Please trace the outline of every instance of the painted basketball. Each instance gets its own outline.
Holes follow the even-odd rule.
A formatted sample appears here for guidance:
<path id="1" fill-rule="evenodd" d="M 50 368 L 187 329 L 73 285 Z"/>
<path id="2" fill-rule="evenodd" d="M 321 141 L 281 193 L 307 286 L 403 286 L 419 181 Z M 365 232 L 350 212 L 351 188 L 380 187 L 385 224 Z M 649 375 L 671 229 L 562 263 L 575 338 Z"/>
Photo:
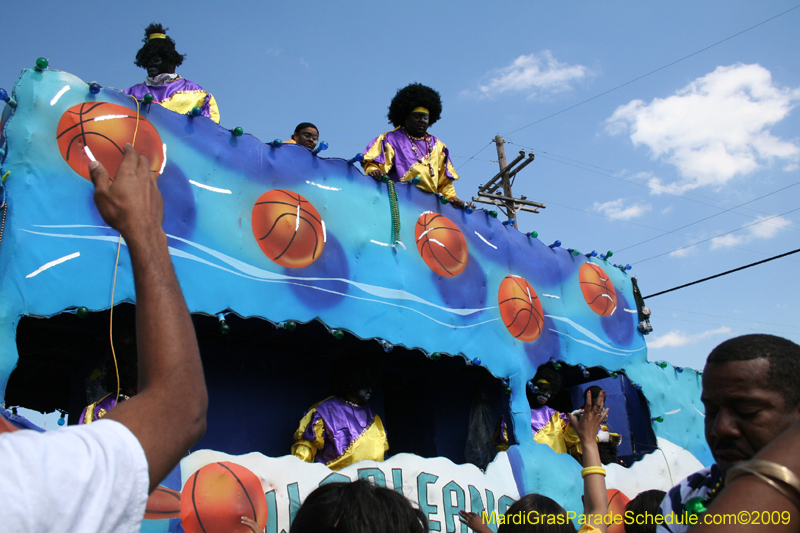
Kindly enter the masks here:
<path id="1" fill-rule="evenodd" d="M 579 278 L 582 292 L 585 299 L 593 311 L 602 316 L 609 316 L 613 314 L 617 305 L 617 299 L 615 290 L 613 284 L 603 269 L 597 265 L 592 263 L 585 263 L 580 267 L 579 274 Z"/>
<path id="2" fill-rule="evenodd" d="M 180 492 L 168 488 L 163 486 L 158 486 L 150 495 L 146 504 L 145 515 L 145 519 L 151 520 L 175 518 L 179 518 L 181 509 L 180 504 L 181 497 Z"/>
<path id="3" fill-rule="evenodd" d="M 415 237 L 418 250 L 426 265 L 439 275 L 447 277 L 454 277 L 460 274 L 467 265 L 468 255 L 468 248 L 462 232 L 455 224 L 443 215 L 428 211 L 421 214 L 417 221 L 415 229 Z"/>
<path id="4" fill-rule="evenodd" d="M 608 507 L 608 515 L 614 517 L 612 522 L 607 528 L 608 533 L 625 533 L 624 523 L 626 507 L 630 499 L 622 492 L 616 489 L 607 489 Z"/>
<path id="5" fill-rule="evenodd" d="M 88 164 L 93 158 L 102 163 L 112 180 L 122 160 L 124 143 L 132 143 L 139 153 L 147 157 L 150 162 L 150 169 L 158 175 L 163 169 L 165 158 L 165 148 L 156 129 L 146 118 L 137 115 L 136 111 L 119 105 L 103 102 L 86 102 L 71 107 L 63 113 L 58 123 L 56 136 L 60 153 L 69 166 L 78 174 L 90 181 Z"/>
<path id="6" fill-rule="evenodd" d="M 181 525 L 187 533 L 251 533 L 250 529 L 241 523 L 241 517 L 246 516 L 258 523 L 259 528 L 263 530 L 267 520 L 267 504 L 264 492 L 258 477 L 245 467 L 231 462 L 216 462 L 204 466 L 190 476 L 184 486 L 181 494 L 180 509 Z"/>
<path id="7" fill-rule="evenodd" d="M 302 196 L 292 191 L 276 189 L 262 194 L 254 206 L 252 214 L 252 225 L 254 236 L 264 254 L 277 264 L 290 268 L 304 268 L 319 258 L 324 248 L 326 238 L 324 222 L 312 204 Z"/>
<path id="8" fill-rule="evenodd" d="M 525 342 L 531 342 L 537 339 L 542 332 L 543 322 L 543 312 L 541 303 L 533 287 L 523 278 L 513 275 L 509 275 L 501 282 L 498 294 L 499 308 L 504 325 L 513 336 Z"/>

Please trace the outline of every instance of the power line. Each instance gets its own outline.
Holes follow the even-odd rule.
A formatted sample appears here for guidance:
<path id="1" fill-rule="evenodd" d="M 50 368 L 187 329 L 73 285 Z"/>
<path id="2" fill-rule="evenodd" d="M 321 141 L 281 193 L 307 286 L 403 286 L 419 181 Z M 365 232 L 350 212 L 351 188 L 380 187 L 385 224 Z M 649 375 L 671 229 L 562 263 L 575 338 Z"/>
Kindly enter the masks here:
<path id="1" fill-rule="evenodd" d="M 633 83 L 676 64 L 710 49 L 747 32 L 788 13 L 800 7 L 800 4 L 728 37 L 681 58 L 638 77 L 615 87 L 557 112 L 503 135 L 504 137 L 512 134 L 566 112 L 594 100 Z"/>
<path id="2" fill-rule="evenodd" d="M 698 312 L 672 308 L 659 305 L 653 306 L 651 304 L 650 308 L 655 311 L 660 309 L 682 313 L 699 315 L 730 320 L 742 321 L 754 324 L 761 324 L 771 326 L 795 329 L 800 329 L 800 326 L 796 325 L 780 324 L 769 322 L 756 321 L 751 319 L 746 319 Z M 666 316 L 658 318 L 681 320 L 692 322 L 691 320 L 681 319 Z M 703 322 L 694 322 L 713 325 L 727 325 Z M 737 325 L 733 327 L 745 327 Z"/>
<path id="3" fill-rule="evenodd" d="M 800 248 L 794 250 L 753 263 L 730 270 L 682 285 L 663 291 L 646 296 L 643 298 L 645 299 L 657 296 L 700 283 L 738 271 L 742 270 L 780 258 L 800 252 Z"/>
<path id="4" fill-rule="evenodd" d="M 700 240 L 688 245 L 670 251 L 655 255 L 643 260 L 632 263 L 630 264 L 635 264 L 642 263 L 661 256 L 671 254 L 678 251 L 692 247 L 698 244 L 712 240 L 716 238 L 724 236 L 749 227 L 763 223 L 775 218 L 781 217 L 787 214 L 800 210 L 800 207 L 781 214 L 772 216 L 743 226 L 734 230 L 728 231 L 709 238 Z"/>
<path id="5" fill-rule="evenodd" d="M 484 150 L 494 142 L 493 140 L 491 141 L 472 156 L 465 162 L 457 167 L 457 169 L 460 169 L 467 164 L 472 160 Z"/>

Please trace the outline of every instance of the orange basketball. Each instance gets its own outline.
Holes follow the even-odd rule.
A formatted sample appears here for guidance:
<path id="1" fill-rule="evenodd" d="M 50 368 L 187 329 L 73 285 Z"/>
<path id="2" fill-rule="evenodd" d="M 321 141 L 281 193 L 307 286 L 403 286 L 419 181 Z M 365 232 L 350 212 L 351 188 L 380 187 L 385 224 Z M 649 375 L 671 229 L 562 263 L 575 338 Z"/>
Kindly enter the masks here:
<path id="1" fill-rule="evenodd" d="M 415 237 L 418 250 L 423 260 L 433 271 L 442 276 L 451 277 L 459 275 L 467 265 L 468 251 L 465 239 L 459 228 L 451 221 L 443 215 L 428 211 L 421 214 L 417 222 L 415 230 Z"/>
<path id="2" fill-rule="evenodd" d="M 541 303 L 534 289 L 525 279 L 518 276 L 509 275 L 501 282 L 498 294 L 499 308 L 504 325 L 513 336 L 525 342 L 531 342 L 537 339 L 542 332 L 543 322 L 543 312 Z"/>
<path id="3" fill-rule="evenodd" d="M 597 265 L 590 263 L 585 263 L 580 267 L 579 274 L 579 278 L 583 295 L 586 301 L 594 312 L 602 316 L 609 316 L 613 314 L 616 308 L 617 302 L 616 293 L 613 284 L 603 269 Z"/>
<path id="4" fill-rule="evenodd" d="M 626 507 L 630 499 L 623 493 L 616 489 L 607 489 L 608 507 L 608 514 L 614 517 L 611 525 L 608 525 L 608 533 L 625 533 L 624 523 Z"/>
<path id="5" fill-rule="evenodd" d="M 216 462 L 204 466 L 190 476 L 183 488 L 180 504 L 181 525 L 187 533 L 251 533 L 250 529 L 241 523 L 241 517 L 246 516 L 258 523 L 260 529 L 264 529 L 267 519 L 267 504 L 265 495 L 258 477 L 245 467 L 231 462 Z"/>
<path id="6" fill-rule="evenodd" d="M 181 497 L 180 492 L 159 485 L 150 495 L 146 503 L 145 518 L 150 520 L 174 518 L 179 518 L 181 509 L 180 504 Z"/>
<path id="7" fill-rule="evenodd" d="M 57 139 L 59 150 L 63 158 L 76 173 L 90 181 L 90 177 L 87 165 L 93 158 L 102 163 L 112 180 L 121 162 L 124 143 L 133 143 L 138 152 L 150 160 L 150 169 L 157 174 L 161 173 L 165 158 L 165 148 L 157 131 L 146 118 L 137 115 L 136 111 L 119 105 L 103 102 L 86 102 L 74 106 L 63 113 L 57 127 Z"/>
<path id="8" fill-rule="evenodd" d="M 276 189 L 262 194 L 254 206 L 252 214 L 252 226 L 254 235 L 262 251 L 274 262 L 287 268 L 304 268 L 319 258 L 324 248 L 326 238 L 324 224 L 318 212 L 308 200 L 293 191 Z"/>

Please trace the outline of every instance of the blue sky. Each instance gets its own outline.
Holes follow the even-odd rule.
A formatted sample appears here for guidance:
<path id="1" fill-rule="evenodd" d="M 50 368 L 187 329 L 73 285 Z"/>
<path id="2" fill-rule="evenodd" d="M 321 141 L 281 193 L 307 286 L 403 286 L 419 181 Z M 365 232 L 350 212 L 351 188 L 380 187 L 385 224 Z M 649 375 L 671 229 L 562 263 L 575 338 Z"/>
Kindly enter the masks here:
<path id="1" fill-rule="evenodd" d="M 519 214 L 520 231 L 538 231 L 542 241 L 586 251 L 615 251 L 612 261 L 632 265 L 644 296 L 798 248 L 800 219 L 800 55 L 800 10 L 797 1 L 545 2 L 303 2 L 159 3 L 150 15 L 145 4 L 64 0 L 18 3 L 5 11 L 0 86 L 10 91 L 21 69 L 32 66 L 38 56 L 49 57 L 51 67 L 106 86 L 123 88 L 142 81 L 145 72 L 132 64 L 148 22 L 162 22 L 187 58 L 177 72 L 203 85 L 218 101 L 224 128 L 239 127 L 263 140 L 286 139 L 299 121 L 315 122 L 331 148 L 322 155 L 350 158 L 387 128 L 386 107 L 397 89 L 417 80 L 439 90 L 445 103 L 442 119 L 430 130 L 448 145 L 461 178 L 456 185 L 460 198 L 470 198 L 498 169 L 492 137 L 504 134 L 509 161 L 520 149 L 533 150 L 537 158 L 517 178 L 513 192 L 548 205 L 540 214 Z M 654 330 L 648 337 L 650 359 L 701 369 L 711 348 L 729 337 L 756 332 L 772 333 L 800 342 L 798 254 L 649 300 Z"/>

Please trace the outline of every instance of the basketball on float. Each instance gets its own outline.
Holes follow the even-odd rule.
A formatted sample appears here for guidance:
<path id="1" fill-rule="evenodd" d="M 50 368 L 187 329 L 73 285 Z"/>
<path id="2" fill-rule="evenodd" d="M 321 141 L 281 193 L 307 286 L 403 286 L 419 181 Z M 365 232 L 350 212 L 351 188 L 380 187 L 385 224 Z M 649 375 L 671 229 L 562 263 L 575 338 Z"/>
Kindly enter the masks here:
<path id="1" fill-rule="evenodd" d="M 150 163 L 150 169 L 158 175 L 163 169 L 165 158 L 165 148 L 156 129 L 146 118 L 137 115 L 136 111 L 119 105 L 103 102 L 86 102 L 71 107 L 63 113 L 57 127 L 56 137 L 60 153 L 73 171 L 91 182 L 88 165 L 93 159 L 102 163 L 108 172 L 109 177 L 113 178 L 122 160 L 124 143 L 131 143 L 141 155 L 146 156 Z"/>
<path id="2" fill-rule="evenodd" d="M 216 462 L 204 466 L 190 476 L 184 486 L 181 494 L 180 509 L 181 524 L 186 533 L 251 533 L 250 529 L 241 523 L 241 517 L 246 516 L 255 521 L 261 530 L 265 527 L 267 519 L 267 504 L 265 495 L 258 477 L 245 467 L 231 462 Z"/>
<path id="3" fill-rule="evenodd" d="M 415 230 L 415 237 L 418 251 L 423 260 L 429 268 L 439 275 L 447 277 L 454 277 L 460 274 L 467 265 L 468 251 L 465 239 L 460 229 L 446 217 L 440 214 L 431 212 L 425 212 L 418 218 Z"/>
<path id="4" fill-rule="evenodd" d="M 181 497 L 180 492 L 168 488 L 163 486 L 158 486 L 150 495 L 147 500 L 144 518 L 150 520 L 176 518 L 180 517 L 181 508 L 180 503 Z"/>
<path id="5" fill-rule="evenodd" d="M 622 492 L 616 489 L 607 489 L 608 507 L 608 515 L 612 517 L 610 526 L 608 525 L 607 533 L 625 533 L 624 523 L 626 507 L 630 499 Z"/>
<path id="6" fill-rule="evenodd" d="M 325 245 L 325 226 L 318 212 L 310 202 L 302 196 L 292 191 L 276 189 L 262 194 L 255 203 L 252 214 L 252 223 L 253 233 L 263 253 L 277 264 L 290 268 L 302 268 L 308 266 L 320 257 Z"/>
<path id="7" fill-rule="evenodd" d="M 543 312 L 541 302 L 532 286 L 523 278 L 513 275 L 509 275 L 504 278 L 500 285 L 498 296 L 499 308 L 504 325 L 513 336 L 525 342 L 531 342 L 537 339 L 542 332 L 543 322 Z"/>
<path id="8" fill-rule="evenodd" d="M 582 292 L 585 299 L 593 311 L 602 316 L 609 316 L 613 314 L 616 308 L 617 302 L 616 292 L 612 283 L 605 271 L 598 265 L 591 263 L 585 263 L 580 267 L 579 274 L 579 278 Z"/>

